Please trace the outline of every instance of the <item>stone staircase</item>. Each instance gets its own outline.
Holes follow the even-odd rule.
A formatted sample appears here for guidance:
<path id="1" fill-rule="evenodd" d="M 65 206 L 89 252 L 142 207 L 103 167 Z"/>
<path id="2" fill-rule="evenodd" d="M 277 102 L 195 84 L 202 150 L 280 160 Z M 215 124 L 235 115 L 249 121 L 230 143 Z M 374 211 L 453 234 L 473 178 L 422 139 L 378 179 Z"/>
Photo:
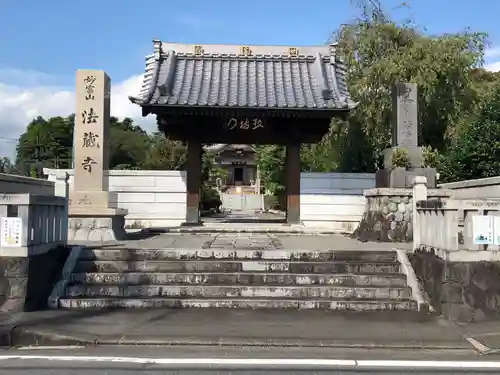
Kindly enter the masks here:
<path id="1" fill-rule="evenodd" d="M 154 250 L 113 248 L 109 249 L 83 249 L 71 276 L 69 284 L 59 302 L 60 308 L 107 308 L 111 307 L 134 308 L 265 308 L 316 309 L 348 311 L 417 310 L 417 303 L 411 299 L 411 293 L 394 251 L 313 251 L 220 249 L 206 249 L 188 250 L 174 249 Z"/>

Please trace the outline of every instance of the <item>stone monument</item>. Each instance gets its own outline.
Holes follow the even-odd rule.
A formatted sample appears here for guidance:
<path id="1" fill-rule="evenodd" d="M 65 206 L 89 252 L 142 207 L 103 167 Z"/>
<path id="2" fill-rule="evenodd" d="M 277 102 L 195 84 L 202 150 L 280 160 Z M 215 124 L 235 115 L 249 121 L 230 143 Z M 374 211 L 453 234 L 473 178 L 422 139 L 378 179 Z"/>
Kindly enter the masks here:
<path id="1" fill-rule="evenodd" d="M 427 187 L 432 188 L 436 188 L 436 170 L 433 168 L 424 168 L 423 161 L 422 148 L 418 146 L 418 98 L 417 85 L 413 83 L 399 83 L 394 86 L 392 94 L 393 109 L 392 130 L 392 147 L 384 151 L 384 169 L 376 172 L 376 187 L 405 188 L 411 188 L 413 180 L 415 176 L 425 176 L 427 179 Z M 405 148 L 408 152 L 410 168 L 395 167 L 392 162 L 392 158 L 394 151 L 399 148 Z"/>
<path id="2" fill-rule="evenodd" d="M 76 106 L 74 136 L 74 175 L 73 188 L 70 194 L 69 219 L 68 239 L 78 241 L 109 241 L 122 239 L 125 235 L 124 229 L 126 210 L 111 207 L 107 172 L 109 168 L 109 131 L 110 109 L 110 79 L 104 71 L 92 70 L 78 70 L 76 77 Z"/>

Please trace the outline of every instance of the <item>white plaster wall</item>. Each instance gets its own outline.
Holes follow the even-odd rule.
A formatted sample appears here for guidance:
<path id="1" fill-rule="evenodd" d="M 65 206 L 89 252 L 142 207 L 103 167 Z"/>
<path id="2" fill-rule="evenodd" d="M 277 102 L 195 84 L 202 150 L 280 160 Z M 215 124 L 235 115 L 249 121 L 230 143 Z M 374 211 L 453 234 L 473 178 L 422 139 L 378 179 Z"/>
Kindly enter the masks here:
<path id="1" fill-rule="evenodd" d="M 107 173 L 109 177 L 109 191 L 116 194 L 111 195 L 111 203 L 117 207 L 127 209 L 126 226 L 133 227 L 179 226 L 186 218 L 186 180 L 184 171 L 155 171 L 133 170 L 112 170 Z M 55 174 L 57 170 L 43 169 L 49 180 L 55 180 Z M 69 181 L 70 189 L 73 185 L 73 170 L 63 170 L 70 175 Z"/>
<path id="2" fill-rule="evenodd" d="M 327 228 L 341 232 L 351 232 L 355 230 L 361 220 L 365 207 L 366 199 L 363 194 L 364 189 L 370 189 L 375 187 L 375 174 L 353 173 L 318 173 L 302 172 L 301 177 L 300 214 L 301 220 L 306 226 Z"/>

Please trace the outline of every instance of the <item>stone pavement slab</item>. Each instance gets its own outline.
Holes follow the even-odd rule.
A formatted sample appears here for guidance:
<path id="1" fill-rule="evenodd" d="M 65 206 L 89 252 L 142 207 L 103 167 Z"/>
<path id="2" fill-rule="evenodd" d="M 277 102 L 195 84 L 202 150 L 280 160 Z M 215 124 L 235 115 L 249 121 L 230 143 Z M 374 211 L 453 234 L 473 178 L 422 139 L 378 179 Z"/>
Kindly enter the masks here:
<path id="1" fill-rule="evenodd" d="M 293 250 L 305 249 L 308 250 L 321 250 L 325 249 L 338 250 L 386 250 L 390 251 L 395 248 L 400 249 L 411 249 L 412 245 L 411 243 L 393 243 L 371 242 L 362 242 L 345 235 L 338 234 L 311 236 L 307 236 L 280 234 L 275 234 L 276 239 L 281 242 L 283 248 Z"/>
<path id="2" fill-rule="evenodd" d="M 152 310 L 101 310 L 95 311 L 61 310 L 27 313 L 18 321 L 14 330 L 14 343 L 21 345 L 40 343 L 48 345 L 58 343 L 72 345 L 80 343 L 87 344 L 186 345 L 286 346 L 325 347 L 412 348 L 470 349 L 471 345 L 467 342 L 463 332 L 453 325 L 434 317 L 409 313 L 334 313 L 323 311 L 274 310 L 173 309 L 156 309 Z"/>
<path id="3" fill-rule="evenodd" d="M 266 250 L 275 249 L 298 250 L 376 250 L 411 249 L 412 243 L 394 243 L 362 242 L 345 235 L 338 234 L 318 235 L 309 235 L 278 233 L 178 233 L 146 234 L 137 232 L 129 235 L 130 239 L 114 243 L 87 243 L 83 246 L 111 248 L 118 246 L 122 248 L 151 249 L 165 249 L 169 248 L 190 249 L 212 248 L 225 249 L 245 249 Z"/>

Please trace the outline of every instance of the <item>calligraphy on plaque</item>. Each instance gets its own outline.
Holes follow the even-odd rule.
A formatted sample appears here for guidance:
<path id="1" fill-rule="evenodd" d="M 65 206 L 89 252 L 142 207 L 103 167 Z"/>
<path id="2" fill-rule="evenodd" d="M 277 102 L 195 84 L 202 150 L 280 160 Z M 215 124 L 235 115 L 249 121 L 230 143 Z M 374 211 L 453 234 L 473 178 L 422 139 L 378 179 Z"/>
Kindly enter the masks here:
<path id="1" fill-rule="evenodd" d="M 83 124 L 86 124 L 97 123 L 97 121 L 99 117 L 93 108 L 88 108 L 90 109 L 85 109 L 81 114 Z"/>
<path id="2" fill-rule="evenodd" d="M 247 46 L 242 46 L 240 50 L 240 54 L 248 57 L 253 55 L 253 52 L 251 48 Z"/>
<path id="3" fill-rule="evenodd" d="M 99 148 L 99 135 L 92 132 L 85 132 L 83 135 L 83 140 L 82 147 L 85 148 Z"/>
<path id="4" fill-rule="evenodd" d="M 94 165 L 98 163 L 93 159 L 92 158 L 87 156 L 83 161 L 81 164 L 82 168 L 88 172 L 91 173 L 92 171 L 92 165 Z"/>
<path id="5" fill-rule="evenodd" d="M 230 130 L 234 130 L 238 129 L 243 130 L 254 130 L 262 128 L 264 128 L 264 124 L 262 120 L 258 118 L 250 118 L 246 117 L 242 119 L 233 118 L 229 119 L 226 125 L 227 129 Z"/>
<path id="6" fill-rule="evenodd" d="M 289 55 L 293 57 L 298 57 L 299 55 L 299 49 L 295 47 L 290 47 L 289 50 Z"/>
<path id="7" fill-rule="evenodd" d="M 94 100 L 95 98 L 96 78 L 95 76 L 88 76 L 84 78 L 85 90 L 86 94 L 85 96 L 85 100 Z"/>

